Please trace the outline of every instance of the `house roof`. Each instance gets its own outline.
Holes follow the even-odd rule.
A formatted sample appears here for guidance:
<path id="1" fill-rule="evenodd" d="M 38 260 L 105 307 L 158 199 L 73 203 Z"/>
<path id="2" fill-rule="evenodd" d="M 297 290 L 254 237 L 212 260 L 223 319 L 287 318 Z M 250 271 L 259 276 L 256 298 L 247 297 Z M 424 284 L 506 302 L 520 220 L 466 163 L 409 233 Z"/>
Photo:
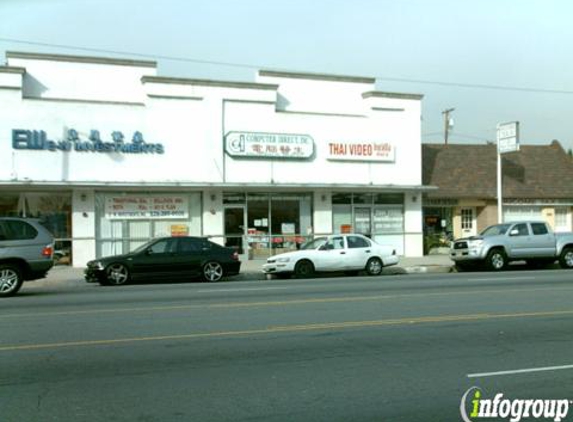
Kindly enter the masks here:
<path id="1" fill-rule="evenodd" d="M 495 144 L 476 145 L 466 144 L 422 144 L 423 184 L 438 186 L 438 190 L 426 193 L 428 198 L 466 198 L 495 199 L 497 195 L 497 153 Z M 503 197 L 524 199 L 573 198 L 573 162 L 557 140 L 548 145 L 521 145 L 520 151 L 502 154 L 503 186 Z"/>

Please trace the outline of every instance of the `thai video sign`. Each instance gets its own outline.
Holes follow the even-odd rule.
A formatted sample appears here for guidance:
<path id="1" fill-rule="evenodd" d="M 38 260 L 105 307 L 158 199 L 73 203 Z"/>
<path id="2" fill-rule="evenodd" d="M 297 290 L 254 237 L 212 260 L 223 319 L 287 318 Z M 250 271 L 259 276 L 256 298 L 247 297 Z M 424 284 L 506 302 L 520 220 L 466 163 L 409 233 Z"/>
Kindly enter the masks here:
<path id="1" fill-rule="evenodd" d="M 250 157 L 271 158 L 294 159 L 303 159 L 310 158 L 314 152 L 314 141 L 312 137 L 308 135 L 281 133 L 243 132 L 229 132 L 225 137 L 225 150 L 230 156 L 237 157 Z"/>
<path id="2" fill-rule="evenodd" d="M 390 143 L 382 141 L 329 141 L 327 145 L 327 160 L 355 161 L 364 161 L 391 162 L 395 162 L 395 147 Z"/>
<path id="3" fill-rule="evenodd" d="M 105 214 L 107 219 L 187 219 L 189 215 L 188 199 L 184 196 L 172 195 L 119 195 L 115 196 L 106 196 L 105 203 Z"/>
<path id="4" fill-rule="evenodd" d="M 59 139 L 49 138 L 45 130 L 34 130 L 12 129 L 12 143 L 13 149 L 20 150 L 42 150 L 55 152 L 58 151 L 68 152 L 72 151 L 81 152 L 106 153 L 157 154 L 164 154 L 164 146 L 159 143 L 149 143 L 145 141 L 142 133 L 138 131 L 134 132 L 130 143 L 122 131 L 114 131 L 110 133 L 110 137 L 106 139 L 100 135 L 100 131 L 92 129 L 88 134 L 80 136 L 80 133 L 74 129 L 67 129 L 65 136 Z"/>

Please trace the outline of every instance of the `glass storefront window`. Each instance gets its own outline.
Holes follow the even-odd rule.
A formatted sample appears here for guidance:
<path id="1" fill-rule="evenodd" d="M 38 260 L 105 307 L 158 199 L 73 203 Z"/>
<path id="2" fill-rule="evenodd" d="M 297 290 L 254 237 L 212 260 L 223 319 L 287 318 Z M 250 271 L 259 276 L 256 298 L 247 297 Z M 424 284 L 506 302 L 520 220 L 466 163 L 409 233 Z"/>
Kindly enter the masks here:
<path id="1" fill-rule="evenodd" d="M 353 203 L 356 204 L 372 204 L 373 199 L 373 195 L 371 194 L 353 194 Z"/>
<path id="2" fill-rule="evenodd" d="M 402 205 L 404 202 L 404 194 L 402 193 L 384 193 L 382 194 L 376 194 L 374 197 L 374 204 L 391 204 Z"/>
<path id="3" fill-rule="evenodd" d="M 332 196 L 332 203 L 335 204 L 352 204 L 352 194 L 350 193 L 333 193 Z"/>
<path id="4" fill-rule="evenodd" d="M 270 225 L 269 206 L 269 194 L 247 194 L 247 231 L 250 257 L 255 259 L 260 258 L 267 258 L 270 254 L 271 240 L 269 234 Z"/>
<path id="5" fill-rule="evenodd" d="M 184 193 L 115 193 L 96 193 L 96 256 L 101 257 L 125 253 L 135 249 L 151 239 L 160 237 L 189 235 L 194 236 L 200 236 L 202 232 L 201 215 L 202 211 L 201 192 Z"/>
<path id="6" fill-rule="evenodd" d="M 312 193 L 247 193 L 246 198 L 246 204 L 242 205 L 234 199 L 225 204 L 225 244 L 238 247 L 239 253 L 248 253 L 248 259 L 264 259 L 272 255 L 298 249 L 306 240 L 312 237 Z M 224 193 L 223 198 L 233 198 L 246 197 L 242 193 Z"/>
<path id="7" fill-rule="evenodd" d="M 21 215 L 19 209 L 19 200 L 20 194 L 15 194 L 3 193 L 0 197 L 0 216 L 5 217 L 16 217 Z"/>

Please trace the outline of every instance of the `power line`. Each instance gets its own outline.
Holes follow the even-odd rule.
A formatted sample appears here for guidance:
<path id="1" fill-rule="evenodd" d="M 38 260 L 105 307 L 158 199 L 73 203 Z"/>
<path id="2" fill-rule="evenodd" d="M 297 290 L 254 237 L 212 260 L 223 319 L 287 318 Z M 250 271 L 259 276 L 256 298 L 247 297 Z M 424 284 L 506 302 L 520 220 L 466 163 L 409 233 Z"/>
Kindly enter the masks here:
<path id="1" fill-rule="evenodd" d="M 0 37 L 0 42 L 6 42 L 46 47 L 66 49 L 96 53 L 100 53 L 156 59 L 211 65 L 251 69 L 255 70 L 269 68 L 269 66 L 262 66 L 244 63 L 206 60 L 185 57 L 151 54 L 85 47 L 25 40 Z M 420 79 L 401 78 L 385 76 L 373 76 L 378 80 L 429 85 L 445 86 L 463 88 L 496 90 L 522 92 L 551 94 L 572 95 L 573 90 L 565 90 L 538 88 L 532 88 L 504 85 L 498 85 L 450 82 Z M 275 68 L 279 70 L 294 72 L 302 72 L 298 70 Z"/>
<path id="2" fill-rule="evenodd" d="M 242 63 L 204 60 L 181 57 L 150 54 L 131 52 L 125 51 L 104 49 L 84 47 L 50 43 L 39 42 L 6 38 L 0 38 L 0 41 L 5 42 L 9 42 L 46 47 L 66 49 L 90 52 L 95 53 L 102 53 L 126 56 L 131 56 L 152 59 L 158 59 L 176 61 L 189 62 L 201 64 L 246 68 L 253 69 L 261 69 L 263 67 Z"/>

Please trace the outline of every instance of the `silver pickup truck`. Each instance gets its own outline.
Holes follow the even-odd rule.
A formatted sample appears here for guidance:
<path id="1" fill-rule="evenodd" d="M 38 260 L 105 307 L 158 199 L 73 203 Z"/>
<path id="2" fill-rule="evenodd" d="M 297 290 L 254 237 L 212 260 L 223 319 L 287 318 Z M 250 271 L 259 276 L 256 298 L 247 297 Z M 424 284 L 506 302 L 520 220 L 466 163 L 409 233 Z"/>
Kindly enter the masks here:
<path id="1" fill-rule="evenodd" d="M 562 268 L 573 268 L 573 233 L 554 233 L 544 221 L 522 221 L 520 222 L 498 224 L 486 228 L 480 235 L 456 240 L 451 244 L 450 255 L 457 268 L 462 270 L 472 265 L 479 264 L 485 265 L 488 269 L 496 271 L 503 270 L 510 261 L 525 260 L 528 264 L 539 266 L 552 263 L 558 260 Z"/>

